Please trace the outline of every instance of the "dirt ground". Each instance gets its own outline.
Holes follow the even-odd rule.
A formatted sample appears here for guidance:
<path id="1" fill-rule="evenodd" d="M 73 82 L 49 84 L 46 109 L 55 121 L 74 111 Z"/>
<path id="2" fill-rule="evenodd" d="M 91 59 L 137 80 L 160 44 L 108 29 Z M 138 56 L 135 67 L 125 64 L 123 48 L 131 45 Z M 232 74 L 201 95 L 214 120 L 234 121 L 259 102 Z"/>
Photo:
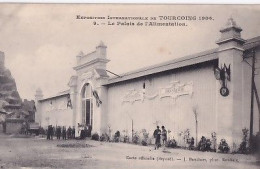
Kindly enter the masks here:
<path id="1" fill-rule="evenodd" d="M 146 169 L 161 168 L 166 169 L 181 168 L 190 169 L 201 168 L 225 169 L 223 168 L 232 169 L 238 168 L 241 169 L 260 169 L 260 164 L 255 157 L 251 155 L 231 154 L 225 154 L 206 152 L 201 152 L 178 149 L 166 149 L 154 150 L 152 146 L 147 147 L 136 145 L 121 143 L 106 143 L 89 140 L 52 140 L 48 140 L 39 137 L 19 138 L 9 135 L 0 134 L 0 168 L 21 168 L 26 169 L 35 168 L 39 169 L 54 168 L 78 169 L 82 168 L 99 169 L 142 169 Z M 77 147 L 67 147 L 68 144 L 75 145 Z"/>

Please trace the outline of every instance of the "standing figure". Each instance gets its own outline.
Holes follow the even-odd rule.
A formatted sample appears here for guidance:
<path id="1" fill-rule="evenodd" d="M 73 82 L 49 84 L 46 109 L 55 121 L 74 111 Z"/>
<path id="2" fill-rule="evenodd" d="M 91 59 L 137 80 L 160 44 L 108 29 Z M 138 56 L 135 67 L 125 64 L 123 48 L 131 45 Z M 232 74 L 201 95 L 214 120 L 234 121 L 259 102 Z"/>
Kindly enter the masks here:
<path id="1" fill-rule="evenodd" d="M 92 127 L 89 123 L 88 125 L 88 128 L 87 137 L 91 137 Z"/>
<path id="2" fill-rule="evenodd" d="M 72 138 L 75 139 L 75 126 L 73 126 L 72 131 Z"/>
<path id="3" fill-rule="evenodd" d="M 161 131 L 159 126 L 156 127 L 158 128 L 154 131 L 153 135 L 155 139 L 155 149 L 159 149 L 159 148 L 161 144 L 160 142 L 161 138 Z"/>
<path id="4" fill-rule="evenodd" d="M 162 134 L 162 139 L 163 145 L 165 145 L 167 141 L 167 132 L 164 126 L 162 126 L 162 131 L 161 136 Z"/>
<path id="5" fill-rule="evenodd" d="M 59 125 L 56 130 L 56 135 L 58 140 L 60 140 L 61 134 L 61 127 Z"/>
<path id="6" fill-rule="evenodd" d="M 50 126 L 50 139 L 53 140 L 54 130 L 54 128 L 51 124 Z"/>
<path id="7" fill-rule="evenodd" d="M 69 128 L 67 130 L 67 138 L 70 139 L 71 139 L 72 131 L 71 127 L 69 125 Z"/>
<path id="8" fill-rule="evenodd" d="M 81 128 L 80 133 L 80 139 L 85 139 L 85 129 L 83 128 Z"/>
<path id="9" fill-rule="evenodd" d="M 62 131 L 62 136 L 63 140 L 66 140 L 66 129 L 64 125 Z"/>
<path id="10" fill-rule="evenodd" d="M 51 136 L 50 132 L 51 132 L 50 126 L 51 128 L 50 124 L 47 129 L 47 140 L 50 140 L 50 134 Z"/>

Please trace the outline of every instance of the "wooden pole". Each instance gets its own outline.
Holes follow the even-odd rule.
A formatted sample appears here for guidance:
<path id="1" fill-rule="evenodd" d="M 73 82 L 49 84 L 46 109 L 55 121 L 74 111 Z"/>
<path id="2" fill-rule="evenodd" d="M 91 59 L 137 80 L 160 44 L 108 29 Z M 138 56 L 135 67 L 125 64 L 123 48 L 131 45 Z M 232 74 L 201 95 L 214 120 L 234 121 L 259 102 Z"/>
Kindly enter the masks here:
<path id="1" fill-rule="evenodd" d="M 259 132 L 260 130 L 260 101 L 259 97 L 255 83 L 254 84 L 254 90 L 256 98 L 258 108 L 259 114 Z"/>
<path id="2" fill-rule="evenodd" d="M 253 50 L 252 52 L 252 72 L 251 87 L 251 107 L 250 111 L 251 109 L 250 116 L 250 143 L 251 143 L 253 136 L 253 120 L 254 104 L 254 85 L 255 81 L 254 83 L 255 69 L 255 55 Z"/>

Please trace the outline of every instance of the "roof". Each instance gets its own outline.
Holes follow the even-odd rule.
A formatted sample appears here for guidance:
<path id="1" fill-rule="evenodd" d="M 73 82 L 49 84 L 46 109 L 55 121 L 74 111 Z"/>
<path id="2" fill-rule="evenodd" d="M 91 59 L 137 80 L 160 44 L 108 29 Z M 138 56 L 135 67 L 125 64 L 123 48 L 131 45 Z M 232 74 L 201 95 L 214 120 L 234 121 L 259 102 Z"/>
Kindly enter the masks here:
<path id="1" fill-rule="evenodd" d="M 120 77 L 112 77 L 107 80 L 109 81 L 103 84 L 104 85 L 108 85 L 124 81 L 141 77 L 158 73 L 183 67 L 189 66 L 214 60 L 218 59 L 218 48 L 214 48 L 214 49 L 209 50 L 179 58 L 175 59 L 165 62 L 151 66 L 150 66 L 125 73 L 120 75 Z M 246 50 L 254 48 L 260 45 L 260 36 L 253 38 L 247 40 L 243 47 Z M 46 98 L 39 100 L 41 102 L 69 95 L 69 90 L 68 90 L 61 92 L 56 95 Z M 109 77 L 106 71 L 101 69 L 95 69 L 98 74 L 102 77 Z"/>
<path id="2" fill-rule="evenodd" d="M 136 78 L 153 74 L 178 68 L 196 64 L 204 62 L 213 60 L 218 59 L 217 52 L 217 48 L 216 48 L 192 55 L 190 55 L 180 58 L 158 64 L 151 66 L 143 68 L 120 75 L 120 77 L 114 77 L 110 78 L 106 84 L 103 85 L 107 85 L 119 82 Z"/>
<path id="3" fill-rule="evenodd" d="M 120 77 L 113 77 L 109 78 L 107 83 L 103 84 L 104 85 L 108 85 L 132 79 L 162 72 L 175 69 L 192 65 L 209 61 L 213 60 L 218 59 L 218 48 L 214 48 L 216 49 L 213 49 L 190 55 L 176 59 L 175 59 L 165 62 L 151 66 L 143 68 L 133 71 L 125 73 L 120 75 Z M 243 47 L 246 50 L 253 48 L 260 45 L 260 36 L 253 38 L 247 40 Z"/>
<path id="4" fill-rule="evenodd" d="M 41 99 L 38 101 L 43 102 L 49 100 L 50 100 L 62 97 L 69 95 L 69 92 L 71 91 L 67 90 L 65 91 L 59 92 L 57 95 L 51 96 L 47 98 Z"/>
<path id="5" fill-rule="evenodd" d="M 244 49 L 246 50 L 254 48 L 258 46 L 260 46 L 260 36 L 259 36 L 252 38 L 247 40 L 247 41 L 243 46 Z"/>

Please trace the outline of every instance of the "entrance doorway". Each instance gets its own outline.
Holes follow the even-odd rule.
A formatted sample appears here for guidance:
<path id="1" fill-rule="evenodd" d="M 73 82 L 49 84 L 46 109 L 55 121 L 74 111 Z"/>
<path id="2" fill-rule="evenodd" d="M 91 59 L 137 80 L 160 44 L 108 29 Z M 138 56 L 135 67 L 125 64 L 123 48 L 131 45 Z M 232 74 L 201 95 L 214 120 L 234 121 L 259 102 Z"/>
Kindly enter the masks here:
<path id="1" fill-rule="evenodd" d="M 92 90 L 90 85 L 89 84 L 85 84 L 82 91 L 82 124 L 85 124 L 87 126 L 91 126 L 92 128 L 93 124 L 93 103 L 92 92 L 91 92 Z"/>

